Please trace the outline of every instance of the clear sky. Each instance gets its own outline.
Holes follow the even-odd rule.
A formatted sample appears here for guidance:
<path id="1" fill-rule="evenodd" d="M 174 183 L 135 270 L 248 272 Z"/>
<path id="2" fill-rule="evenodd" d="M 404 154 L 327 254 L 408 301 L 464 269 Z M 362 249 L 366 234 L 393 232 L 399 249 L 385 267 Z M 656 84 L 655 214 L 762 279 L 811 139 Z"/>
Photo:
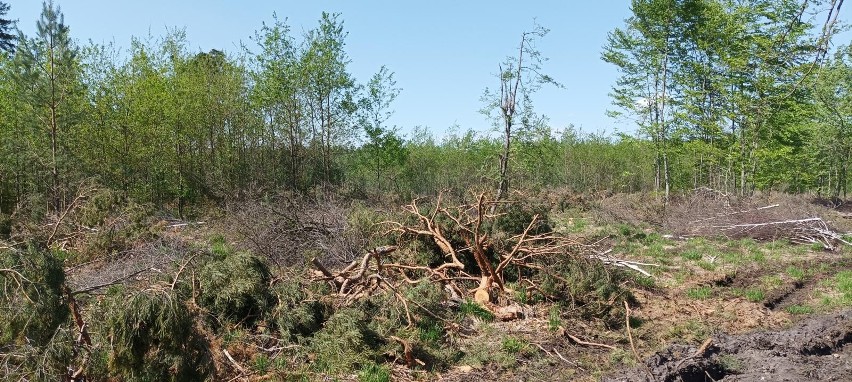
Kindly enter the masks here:
<path id="1" fill-rule="evenodd" d="M 200 51 L 215 49 L 238 54 L 240 41 L 251 44 L 250 38 L 264 21 L 271 22 L 273 11 L 297 32 L 313 28 L 323 11 L 341 13 L 348 36 L 347 50 L 352 61 L 350 71 L 363 83 L 384 64 L 392 71 L 402 92 L 394 104 L 395 114 L 389 122 L 407 132 L 415 126 L 427 126 L 436 136 L 442 136 L 451 125 L 458 124 L 462 130 L 490 131 L 491 123 L 477 111 L 483 106 L 480 98 L 485 88 L 499 86 L 494 76 L 499 62 L 514 53 L 522 32 L 531 29 L 534 21 L 551 30 L 538 46 L 543 55 L 550 58 L 543 70 L 565 85 L 565 89 L 542 89 L 534 98 L 536 110 L 550 118 L 551 126 L 558 129 L 572 124 L 586 132 L 631 132 L 635 128 L 605 116 L 610 104 L 608 94 L 618 75 L 614 67 L 600 60 L 601 47 L 605 44 L 607 32 L 621 25 L 630 14 L 628 1 L 603 0 L 597 1 L 549 0 L 545 1 L 461 0 L 411 1 L 391 0 L 309 0 L 293 1 L 159 0 L 137 1 L 111 0 L 55 0 L 61 7 L 73 38 L 82 43 L 92 40 L 97 43 L 113 41 L 119 46 L 128 47 L 132 36 L 164 35 L 167 28 L 184 27 L 191 47 Z M 25 34 L 32 35 L 41 10 L 41 0 L 11 0 L 8 17 L 19 21 L 18 26 Z"/>

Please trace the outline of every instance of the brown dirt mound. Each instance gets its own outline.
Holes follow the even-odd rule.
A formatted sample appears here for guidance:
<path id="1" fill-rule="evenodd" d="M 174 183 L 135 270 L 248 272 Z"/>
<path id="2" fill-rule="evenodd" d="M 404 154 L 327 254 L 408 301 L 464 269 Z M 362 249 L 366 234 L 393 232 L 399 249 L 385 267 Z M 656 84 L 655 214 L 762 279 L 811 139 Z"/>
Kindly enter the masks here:
<path id="1" fill-rule="evenodd" d="M 682 382 L 705 381 L 852 381 L 852 309 L 843 312 L 810 318 L 788 329 L 779 331 L 767 331 L 738 335 L 721 334 L 713 337 L 708 347 L 698 348 L 692 346 L 674 345 L 648 359 L 644 365 L 603 380 L 624 382 L 647 381 Z"/>

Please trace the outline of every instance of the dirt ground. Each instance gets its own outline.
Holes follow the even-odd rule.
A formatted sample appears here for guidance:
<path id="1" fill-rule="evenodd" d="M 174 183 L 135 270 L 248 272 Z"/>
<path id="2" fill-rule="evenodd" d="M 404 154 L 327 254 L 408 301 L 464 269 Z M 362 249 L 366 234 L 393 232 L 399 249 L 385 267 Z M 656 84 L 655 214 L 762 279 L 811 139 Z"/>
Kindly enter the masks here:
<path id="1" fill-rule="evenodd" d="M 603 380 L 612 382 L 645 381 L 700 382 L 709 381 L 852 381 L 852 309 L 837 313 L 810 317 L 787 329 L 762 331 L 746 334 L 732 335 L 720 334 L 711 338 L 702 347 L 674 345 L 654 355 L 639 366 Z"/>
<path id="2" fill-rule="evenodd" d="M 512 367 L 501 367 L 495 364 L 457 368 L 440 376 L 446 381 L 515 380 L 539 381 L 560 380 L 585 381 L 702 381 L 852 381 L 852 310 L 838 289 L 840 274 L 852 271 L 852 248 L 845 246 L 832 252 L 815 245 L 795 245 L 783 239 L 766 241 L 744 238 L 702 238 L 664 237 L 654 228 L 642 232 L 632 231 L 611 243 L 618 258 L 661 265 L 649 268 L 655 281 L 652 287 L 634 290 L 636 304 L 632 308 L 631 325 L 632 345 L 625 328 L 606 328 L 591 322 L 565 322 L 568 332 L 587 341 L 612 347 L 579 344 L 561 333 L 547 330 L 546 312 L 509 325 L 492 325 L 495 332 L 524 339 L 529 345 L 531 355 L 517 356 Z M 791 216 L 821 216 L 841 232 L 852 232 L 852 221 L 845 211 L 795 202 Z M 582 233 L 589 236 L 595 229 L 591 218 Z"/>

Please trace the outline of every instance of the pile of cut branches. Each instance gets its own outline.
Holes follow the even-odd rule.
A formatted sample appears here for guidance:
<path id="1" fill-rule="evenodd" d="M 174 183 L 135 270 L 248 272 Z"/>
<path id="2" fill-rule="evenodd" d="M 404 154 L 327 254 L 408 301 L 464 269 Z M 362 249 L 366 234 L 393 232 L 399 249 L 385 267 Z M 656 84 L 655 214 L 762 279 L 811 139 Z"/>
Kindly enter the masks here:
<path id="1" fill-rule="evenodd" d="M 841 245 L 852 245 L 843 235 L 835 229 L 805 202 L 787 199 L 777 200 L 760 200 L 752 198 L 738 198 L 717 191 L 702 188 L 669 207 L 667 224 L 677 235 L 685 237 L 725 237 L 734 239 L 749 238 L 761 241 L 786 240 L 796 244 L 816 244 L 827 250 L 835 250 Z"/>

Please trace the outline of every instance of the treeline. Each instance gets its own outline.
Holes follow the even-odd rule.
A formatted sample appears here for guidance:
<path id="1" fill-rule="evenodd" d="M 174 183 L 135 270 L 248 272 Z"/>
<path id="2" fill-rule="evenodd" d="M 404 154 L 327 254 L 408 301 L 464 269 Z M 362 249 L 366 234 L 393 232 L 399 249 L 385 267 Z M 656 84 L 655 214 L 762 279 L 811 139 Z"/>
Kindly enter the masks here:
<path id="1" fill-rule="evenodd" d="M 740 1 L 695 0 L 633 0 L 632 5 L 633 16 L 609 34 L 602 58 L 620 69 L 621 76 L 611 92 L 617 114 L 634 121 L 653 146 L 656 186 L 667 191 L 691 184 L 708 185 L 718 189 L 746 194 L 758 189 L 778 189 L 795 192 L 815 191 L 830 196 L 846 195 L 849 184 L 850 136 L 850 100 L 852 51 L 848 45 L 833 49 L 831 37 L 844 28 L 836 21 L 843 1 L 754 0 Z"/>
<path id="2" fill-rule="evenodd" d="M 364 83 L 350 73 L 344 24 L 339 15 L 323 13 L 314 29 L 298 34 L 277 17 L 262 26 L 240 53 L 192 52 L 181 29 L 160 38 L 134 39 L 126 51 L 110 45 L 77 45 L 57 5 L 47 2 L 33 36 L 19 34 L 15 46 L 0 57 L 0 213 L 8 213 L 24 203 L 57 212 L 73 198 L 75 185 L 91 179 L 139 201 L 175 207 L 181 214 L 185 205 L 203 201 L 222 201 L 248 191 L 286 189 L 301 191 L 330 186 L 358 198 L 390 193 L 405 198 L 449 188 L 496 187 L 501 141 L 487 133 L 459 130 L 444 137 L 435 137 L 422 127 L 405 136 L 387 124 L 398 90 L 391 71 L 383 67 Z M 617 107 L 640 126 L 637 136 L 582 134 L 573 129 L 553 129 L 541 123 L 516 130 L 509 174 L 513 188 L 567 187 L 580 191 L 603 189 L 626 192 L 687 189 L 703 185 L 740 192 L 771 188 L 797 192 L 816 191 L 832 196 L 845 195 L 849 182 L 852 51 L 847 47 L 825 56 L 831 32 L 839 25 L 807 23 L 812 8 L 836 4 L 778 1 L 636 0 L 625 26 L 612 32 L 602 58 L 618 66 L 623 74 L 613 93 Z"/>

